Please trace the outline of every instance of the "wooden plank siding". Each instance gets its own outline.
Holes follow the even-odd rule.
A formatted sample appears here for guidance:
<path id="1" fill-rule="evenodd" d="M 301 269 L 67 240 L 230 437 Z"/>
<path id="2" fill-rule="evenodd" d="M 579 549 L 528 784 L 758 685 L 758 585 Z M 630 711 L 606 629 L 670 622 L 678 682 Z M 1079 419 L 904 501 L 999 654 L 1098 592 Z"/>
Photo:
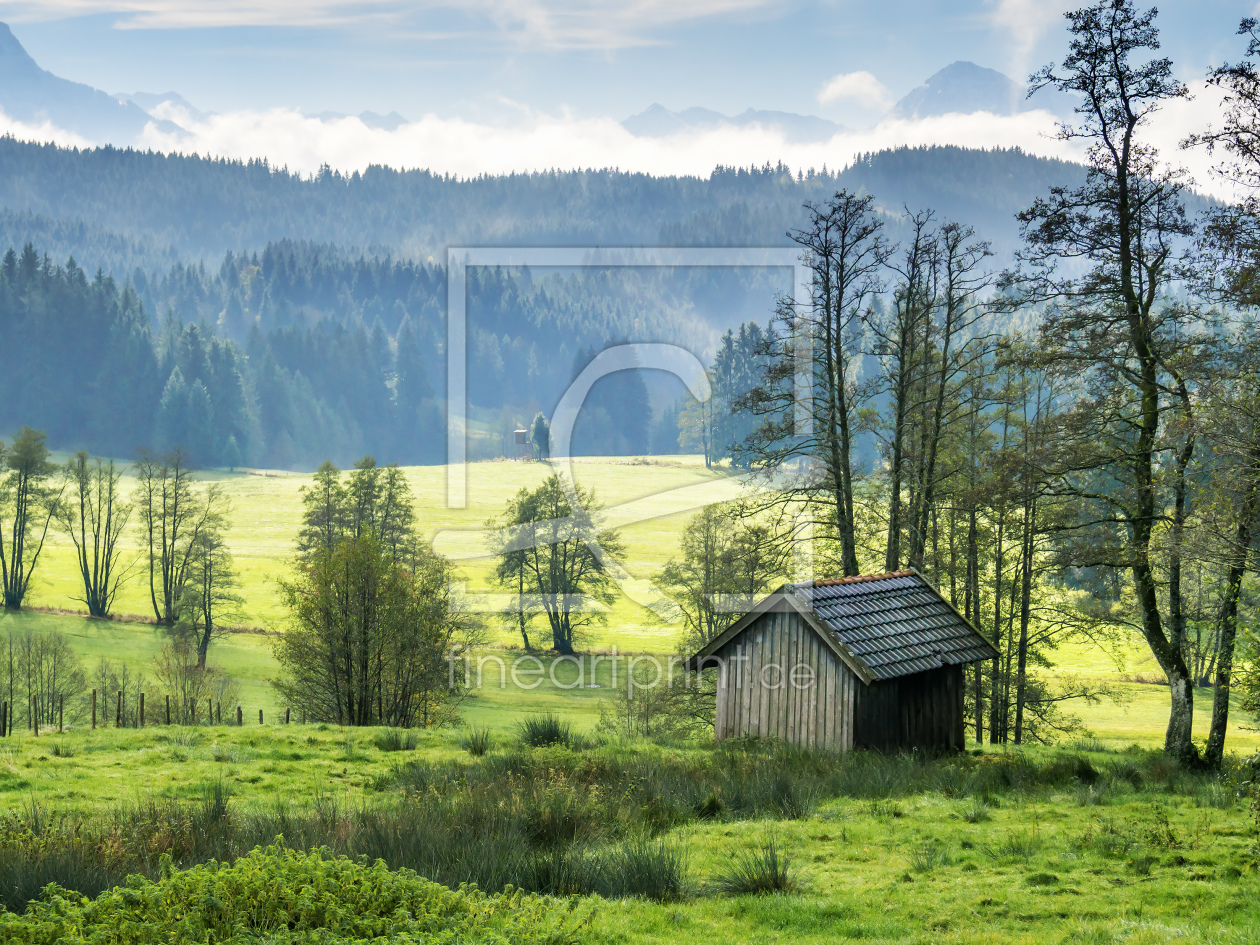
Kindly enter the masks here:
<path id="1" fill-rule="evenodd" d="M 946 666 L 940 668 L 880 682 L 859 689 L 853 715 L 857 728 L 853 745 L 882 751 L 919 750 L 931 753 L 942 750 L 962 750 L 965 746 L 963 708 L 963 671 L 961 666 Z"/>
<path id="2" fill-rule="evenodd" d="M 797 613 L 788 612 L 766 612 L 743 633 L 713 654 L 722 660 L 717 689 L 715 733 L 717 740 L 748 736 L 772 737 L 808 747 L 842 752 L 852 749 L 857 728 L 853 715 L 859 681 Z M 793 669 L 807 666 L 808 683 L 798 673 L 794 684 Z"/>

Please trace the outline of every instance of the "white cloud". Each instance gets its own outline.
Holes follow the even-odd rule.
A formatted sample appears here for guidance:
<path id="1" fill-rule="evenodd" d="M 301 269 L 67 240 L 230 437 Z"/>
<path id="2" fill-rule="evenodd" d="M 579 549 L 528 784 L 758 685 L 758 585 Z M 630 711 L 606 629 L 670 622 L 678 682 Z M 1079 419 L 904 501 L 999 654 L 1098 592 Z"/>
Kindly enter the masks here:
<path id="1" fill-rule="evenodd" d="M 830 79 L 817 93 L 817 102 L 824 104 L 843 100 L 852 101 L 869 108 L 887 109 L 893 103 L 894 99 L 888 88 L 867 70 L 848 73 L 840 73 Z"/>
<path id="2" fill-rule="evenodd" d="M 60 128 L 48 121 L 36 124 L 22 122 L 7 115 L 4 111 L 0 109 L 0 134 L 9 135 L 21 140 L 48 142 L 57 144 L 64 147 L 92 147 L 94 143 L 72 132 Z"/>
<path id="3" fill-rule="evenodd" d="M 609 49 L 655 43 L 661 30 L 678 24 L 773 8 L 772 0 L 39 0 L 11 0 L 2 4 L 16 13 L 15 19 L 31 21 L 98 14 L 117 15 L 119 28 L 164 29 L 277 26 L 332 27 L 372 23 L 407 29 L 425 29 L 427 19 L 436 11 L 455 11 L 482 20 L 479 32 L 488 31 L 514 40 L 551 48 L 586 48 Z"/>
<path id="4" fill-rule="evenodd" d="M 186 129 L 184 133 L 164 133 L 151 123 L 137 145 L 165 152 L 197 153 L 240 159 L 265 157 L 274 165 L 310 175 L 324 164 L 348 173 L 377 163 L 399 168 L 423 168 L 459 176 L 576 168 L 615 168 L 661 175 L 708 175 L 717 164 L 747 166 L 781 161 L 793 168 L 843 168 L 859 154 L 904 145 L 951 144 L 975 148 L 1018 147 L 1035 154 L 1080 161 L 1084 144 L 1054 139 L 1055 118 L 1046 111 L 1029 111 L 1006 117 L 982 112 L 912 120 L 886 119 L 866 130 L 845 131 L 824 142 L 788 142 L 778 130 L 755 125 L 696 129 L 661 138 L 636 137 L 611 118 L 582 119 L 530 112 L 511 128 L 429 115 L 391 131 L 368 127 L 356 117 L 321 120 L 287 109 L 230 112 L 195 121 L 186 111 L 168 103 L 158 113 Z M 1186 166 L 1200 190 L 1228 200 L 1234 195 L 1230 186 L 1209 172 L 1213 161 L 1202 149 L 1183 151 L 1178 147 L 1187 134 L 1204 128 L 1207 116 L 1219 114 L 1218 92 L 1201 81 L 1192 84 L 1195 100 L 1169 103 L 1157 116 L 1146 138 L 1171 162 Z M 47 123 L 21 123 L 0 113 L 0 131 L 25 140 L 52 141 L 64 146 L 87 147 L 95 143 Z"/>
<path id="5" fill-rule="evenodd" d="M 356 116 L 323 121 L 286 109 L 224 113 L 196 123 L 177 109 L 162 114 L 186 127 L 186 134 L 165 134 L 150 124 L 140 145 L 160 150 L 203 153 L 243 159 L 264 156 L 276 165 L 311 174 L 323 164 L 348 172 L 379 164 L 467 176 L 553 169 L 613 167 L 656 174 L 708 175 L 717 164 L 749 166 L 782 161 L 793 168 L 844 167 L 858 154 L 906 144 L 955 144 L 976 147 L 1019 146 L 1034 153 L 1068 157 L 1079 156 L 1079 147 L 1052 140 L 1053 118 L 1042 110 L 1004 117 L 984 113 L 944 116 L 915 121 L 887 120 L 866 131 L 843 132 L 823 143 L 789 143 L 778 130 L 757 126 L 724 126 L 686 131 L 663 138 L 635 137 L 613 119 L 538 115 L 509 128 L 429 115 L 391 131 L 366 127 Z"/>
<path id="6" fill-rule="evenodd" d="M 1037 64 L 1031 63 L 1031 56 L 1037 44 L 1048 31 L 1062 24 L 1065 11 L 1080 4 L 1078 0 L 996 0 L 996 4 L 989 17 L 990 25 L 1008 34 L 1008 67 L 1017 81 L 1024 82 L 1028 74 Z"/>

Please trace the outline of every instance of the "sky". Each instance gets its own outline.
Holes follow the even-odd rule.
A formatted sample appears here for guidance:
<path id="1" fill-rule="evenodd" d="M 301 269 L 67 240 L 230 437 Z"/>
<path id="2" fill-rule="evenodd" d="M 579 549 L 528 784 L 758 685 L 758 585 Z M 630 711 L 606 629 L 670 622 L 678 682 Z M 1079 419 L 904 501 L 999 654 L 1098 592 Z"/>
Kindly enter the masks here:
<path id="1" fill-rule="evenodd" d="M 245 157 L 266 156 L 304 171 L 326 162 L 350 170 L 374 161 L 466 173 L 560 166 L 618 166 L 661 172 L 706 172 L 716 163 L 744 164 L 781 159 L 795 166 L 847 163 L 856 151 L 897 143 L 1017 144 L 1039 152 L 1072 156 L 1072 150 L 1048 137 L 1054 125 L 1048 115 L 963 122 L 888 123 L 880 120 L 889 105 L 948 63 L 966 59 L 1021 79 L 1066 51 L 1061 0 L 822 0 L 462 0 L 349 0 L 0 0 L 0 15 L 38 63 L 58 75 L 113 92 L 177 92 L 198 108 L 220 114 L 179 142 L 154 133 L 147 144 Z M 675 110 L 698 105 L 733 115 L 750 107 L 824 116 L 850 130 L 828 146 L 793 146 L 757 131 L 705 134 L 662 143 L 633 139 L 616 122 L 655 103 Z M 1237 20 L 1258 10 L 1255 0 L 1171 0 L 1159 6 L 1164 48 L 1184 80 L 1199 85 L 1207 67 L 1240 55 Z M 358 113 L 398 111 L 412 123 L 394 133 L 309 118 L 322 112 Z M 1195 122 L 1206 106 L 1202 99 L 1170 119 L 1167 140 Z"/>

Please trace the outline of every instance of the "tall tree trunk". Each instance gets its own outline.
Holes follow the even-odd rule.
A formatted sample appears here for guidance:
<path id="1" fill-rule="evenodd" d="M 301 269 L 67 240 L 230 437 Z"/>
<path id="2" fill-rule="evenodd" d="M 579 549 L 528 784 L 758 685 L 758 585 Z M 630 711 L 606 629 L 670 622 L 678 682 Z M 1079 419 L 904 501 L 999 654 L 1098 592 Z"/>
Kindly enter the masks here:
<path id="1" fill-rule="evenodd" d="M 1240 508 L 1231 551 L 1226 585 L 1217 619 L 1218 655 L 1211 724 L 1203 761 L 1214 770 L 1222 765 L 1229 714 L 1229 703 L 1234 651 L 1236 639 L 1239 597 L 1253 538 L 1252 525 L 1260 511 L 1260 448 L 1256 448 L 1250 456 L 1249 482 Z"/>

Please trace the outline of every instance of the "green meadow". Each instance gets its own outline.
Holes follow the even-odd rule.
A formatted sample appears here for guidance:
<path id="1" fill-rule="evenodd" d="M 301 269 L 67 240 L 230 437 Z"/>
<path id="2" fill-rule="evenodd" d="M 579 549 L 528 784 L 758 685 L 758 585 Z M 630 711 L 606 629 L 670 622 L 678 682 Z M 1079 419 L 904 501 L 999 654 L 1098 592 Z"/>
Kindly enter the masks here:
<path id="1" fill-rule="evenodd" d="M 553 894 L 559 931 L 518 941 L 635 943 L 720 942 L 1110 943 L 1251 942 L 1260 937 L 1258 843 L 1239 758 L 1260 748 L 1254 721 L 1234 709 L 1225 777 L 1177 771 L 1159 753 L 1169 706 L 1166 687 L 1124 680 L 1157 675 L 1139 640 L 1109 650 L 1072 644 L 1057 651 L 1054 672 L 1109 681 L 1121 698 L 1071 710 L 1083 717 L 1089 734 L 1053 747 L 985 748 L 951 760 L 823 756 L 755 744 L 717 748 L 705 742 L 624 742 L 599 728 L 600 713 L 632 653 L 671 653 L 679 628 L 643 605 L 653 575 L 675 550 L 682 524 L 697 506 L 737 496 L 739 481 L 690 457 L 578 461 L 576 478 L 596 491 L 626 539 L 629 582 L 585 647 L 582 679 L 571 661 L 526 656 L 513 629 L 490 621 L 488 645 L 474 655 L 482 682 L 466 696 L 457 728 L 407 733 L 307 724 L 285 715 L 269 682 L 278 670 L 271 645 L 286 626 L 279 591 L 299 522 L 304 474 L 260 471 L 206 475 L 228 492 L 233 508 L 228 537 L 242 577 L 240 629 L 215 641 L 211 657 L 239 682 L 244 723 L 166 727 L 151 706 L 146 729 L 93 728 L 82 706 L 68 707 L 66 728 L 0 740 L 0 892 L 14 909 L 53 880 L 95 896 L 136 872 L 166 884 L 156 850 L 184 868 L 212 859 L 235 860 L 282 835 L 286 845 L 405 867 L 453 887 L 470 880 Z M 90 671 L 102 657 L 147 674 L 164 641 L 151 616 L 138 559 L 118 603 L 127 619 L 97 620 L 78 615 L 70 545 L 58 534 L 41 562 L 32 611 L 0 613 L 0 632 L 53 627 L 68 637 Z M 549 467 L 533 463 L 486 462 L 469 465 L 466 508 L 446 508 L 448 469 L 408 468 L 424 531 L 457 565 L 469 596 L 494 591 L 479 531 L 515 490 L 538 483 Z M 545 714 L 557 717 L 571 732 L 561 744 L 532 746 L 520 723 Z M 1207 733 L 1211 692 L 1196 693 L 1196 733 Z M 479 733 L 485 754 L 470 749 Z"/>
<path id="2" fill-rule="evenodd" d="M 701 505 L 738 496 L 742 485 L 727 469 L 707 470 L 699 456 L 576 459 L 573 468 L 577 482 L 595 489 L 610 524 L 621 529 L 627 548 L 626 569 L 631 577 L 600 625 L 582 643 L 590 651 L 670 653 L 675 647 L 679 628 L 636 601 L 651 600 L 651 578 L 675 551 L 684 521 Z M 232 509 L 228 540 L 237 562 L 244 606 L 234 622 L 251 631 L 229 634 L 215 643 L 212 658 L 240 683 L 242 705 L 254 714 L 261 707 L 267 716 L 280 709 L 269 683 L 276 671 L 269 635 L 283 631 L 285 620 L 278 581 L 286 575 L 301 513 L 301 488 L 311 479 L 307 473 L 254 470 L 202 474 L 228 493 Z M 152 612 L 136 535 L 131 537 L 132 566 L 115 608 L 125 618 L 103 622 L 65 613 L 83 609 L 77 601 L 72 547 L 65 536 L 54 533 L 49 539 L 33 588 L 32 605 L 45 611 L 0 614 L 0 630 L 32 625 L 54 626 L 68 636 L 90 669 L 103 657 L 145 672 L 162 646 L 162 633 L 149 622 Z M 443 553 L 455 559 L 469 595 L 498 592 L 490 580 L 494 561 L 486 556 L 481 531 L 518 489 L 535 486 L 550 470 L 548 464 L 494 461 L 468 464 L 465 508 L 447 508 L 448 467 L 407 467 L 423 531 Z M 1139 638 L 1112 650 L 1072 643 L 1055 652 L 1055 672 L 1113 682 L 1122 699 L 1074 709 L 1095 736 L 1115 746 L 1161 744 L 1167 717 L 1167 691 L 1163 686 L 1123 682 L 1127 678 L 1158 678 L 1158 668 Z M 470 698 L 462 715 L 472 723 L 499 728 L 510 724 L 523 708 L 554 711 L 592 725 L 608 688 L 558 689 L 547 680 L 529 692 L 486 684 Z M 1236 711 L 1229 741 L 1237 751 L 1260 748 L 1260 734 Z M 490 648 L 518 648 L 521 641 L 515 629 L 491 617 L 486 626 Z M 1204 689 L 1196 697 L 1196 732 L 1206 733 L 1211 693 Z"/>

